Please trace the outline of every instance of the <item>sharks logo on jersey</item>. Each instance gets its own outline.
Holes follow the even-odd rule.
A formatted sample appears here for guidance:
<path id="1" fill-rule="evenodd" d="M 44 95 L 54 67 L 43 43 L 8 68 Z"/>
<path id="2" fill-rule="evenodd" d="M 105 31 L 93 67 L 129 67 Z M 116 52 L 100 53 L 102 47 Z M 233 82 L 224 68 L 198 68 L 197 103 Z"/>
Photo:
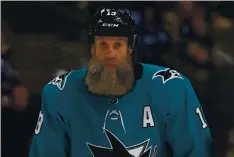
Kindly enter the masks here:
<path id="1" fill-rule="evenodd" d="M 106 135 L 110 144 L 110 147 L 108 148 L 100 146 L 92 145 L 94 144 L 87 143 L 89 149 L 94 157 L 134 157 L 150 157 L 151 147 L 150 147 L 147 149 L 148 144 L 150 140 L 150 139 L 136 145 L 127 147 L 113 134 L 108 130 L 106 129 L 104 129 Z"/>
<path id="2" fill-rule="evenodd" d="M 167 81 L 178 78 L 181 79 L 183 79 L 179 73 L 177 71 L 169 69 L 168 67 L 167 69 L 163 70 L 161 70 L 157 72 L 153 75 L 152 80 L 158 77 L 161 77 L 162 79 L 163 84 L 165 84 Z"/>
<path id="3" fill-rule="evenodd" d="M 51 84 L 56 85 L 60 90 L 64 90 L 63 89 L 65 86 L 67 77 L 71 72 L 70 73 L 66 73 L 57 77 L 50 82 L 49 84 Z"/>

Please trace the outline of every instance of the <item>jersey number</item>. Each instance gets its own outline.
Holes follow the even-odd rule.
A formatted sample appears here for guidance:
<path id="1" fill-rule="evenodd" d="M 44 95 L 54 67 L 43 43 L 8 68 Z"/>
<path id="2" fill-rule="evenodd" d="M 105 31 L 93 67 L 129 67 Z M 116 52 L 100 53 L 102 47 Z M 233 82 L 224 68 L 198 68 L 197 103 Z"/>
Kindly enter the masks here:
<path id="1" fill-rule="evenodd" d="M 35 134 L 39 134 L 40 132 L 41 127 L 42 125 L 43 119 L 43 115 L 40 111 L 38 121 L 36 126 L 35 133 Z"/>
<path id="2" fill-rule="evenodd" d="M 207 124 L 204 119 L 202 115 L 202 113 L 199 107 L 197 107 L 196 110 L 196 115 L 197 113 L 200 119 L 202 124 L 202 128 L 205 129 L 207 126 Z"/>

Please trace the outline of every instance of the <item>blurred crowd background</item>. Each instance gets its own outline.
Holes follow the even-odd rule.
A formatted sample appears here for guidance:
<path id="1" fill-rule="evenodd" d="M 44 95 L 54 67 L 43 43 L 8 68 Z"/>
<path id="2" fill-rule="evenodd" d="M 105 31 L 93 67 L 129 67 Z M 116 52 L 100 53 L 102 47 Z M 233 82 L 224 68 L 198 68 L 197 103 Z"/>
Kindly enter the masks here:
<path id="1" fill-rule="evenodd" d="M 1 27 L 1 92 L 1 120 L 2 125 L 1 129 L 2 157 L 27 157 L 30 145 L 30 141 L 35 128 L 41 103 L 41 95 L 42 87 L 56 76 L 75 69 L 79 69 L 86 66 L 89 59 L 89 53 L 87 41 L 88 24 L 91 16 L 101 5 L 119 7 L 129 9 L 132 13 L 141 36 L 138 40 L 137 51 L 135 58 L 138 62 L 160 65 L 174 69 L 182 73 L 190 79 L 198 96 L 207 120 L 210 127 L 213 139 L 212 147 L 213 157 L 234 157 L 234 44 L 234 2 L 200 2 L 196 1 L 152 2 L 92 2 L 88 1 L 66 2 L 1 2 Z"/>

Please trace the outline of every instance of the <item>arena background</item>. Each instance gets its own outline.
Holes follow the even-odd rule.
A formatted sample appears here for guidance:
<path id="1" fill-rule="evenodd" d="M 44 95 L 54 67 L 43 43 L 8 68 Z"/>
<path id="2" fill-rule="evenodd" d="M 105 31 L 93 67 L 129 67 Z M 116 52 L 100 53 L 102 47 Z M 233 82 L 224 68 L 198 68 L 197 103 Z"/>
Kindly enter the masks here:
<path id="1" fill-rule="evenodd" d="M 79 69 L 86 66 L 89 56 L 87 40 L 88 23 L 91 16 L 99 6 L 118 7 L 130 9 L 134 17 L 141 36 L 138 41 L 136 60 L 140 62 L 154 64 L 172 68 L 182 73 L 190 79 L 195 89 L 203 108 L 207 121 L 210 126 L 213 138 L 212 151 L 214 157 L 234 157 L 234 143 L 234 101 L 234 2 L 200 2 L 196 1 L 166 2 L 93 2 L 84 1 L 72 2 L 9 2 L 4 1 L 0 3 L 2 8 L 1 17 L 2 26 L 1 45 L 1 66 L 2 84 L 1 88 L 2 132 L 2 153 L 3 157 L 27 157 L 30 143 L 37 120 L 40 108 L 42 87 L 56 76 L 70 70 Z"/>

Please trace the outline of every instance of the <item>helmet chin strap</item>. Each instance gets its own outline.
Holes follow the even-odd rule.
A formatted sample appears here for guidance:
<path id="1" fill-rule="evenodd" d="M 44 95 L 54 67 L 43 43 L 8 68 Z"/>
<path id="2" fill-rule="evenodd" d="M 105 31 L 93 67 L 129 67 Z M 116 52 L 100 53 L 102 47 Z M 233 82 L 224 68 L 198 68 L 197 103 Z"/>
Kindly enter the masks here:
<path id="1" fill-rule="evenodd" d="M 134 35 L 133 37 L 133 41 L 131 47 L 133 50 L 134 48 L 135 42 L 137 35 Z"/>

